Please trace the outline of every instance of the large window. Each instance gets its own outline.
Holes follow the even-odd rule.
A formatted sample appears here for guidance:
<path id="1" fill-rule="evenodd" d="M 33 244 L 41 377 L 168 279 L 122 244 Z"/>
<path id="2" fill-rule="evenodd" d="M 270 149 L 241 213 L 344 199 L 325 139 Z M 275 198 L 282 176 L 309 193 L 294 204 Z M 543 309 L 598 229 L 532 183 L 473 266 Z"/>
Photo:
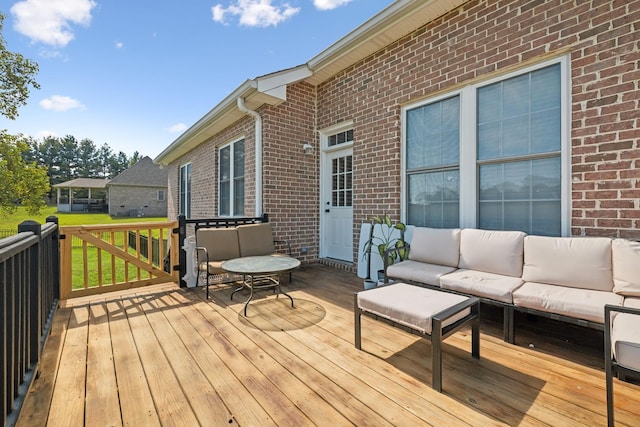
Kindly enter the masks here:
<path id="1" fill-rule="evenodd" d="M 412 109 L 407 111 L 406 162 L 407 167 L 408 195 L 407 221 L 411 224 L 440 228 L 449 227 L 457 227 L 459 222 L 459 166 L 460 104 L 459 95 Z"/>
<path id="2" fill-rule="evenodd" d="M 220 148 L 219 153 L 219 215 L 224 216 L 239 216 L 244 215 L 245 189 L 244 182 L 245 167 L 244 166 L 244 140 L 240 140 Z"/>
<path id="3" fill-rule="evenodd" d="M 564 104 L 563 61 L 555 61 L 502 79 L 468 87 L 447 96 L 407 108 L 405 112 L 405 178 L 407 223 L 419 226 L 440 227 L 473 227 L 502 230 L 519 230 L 532 234 L 557 236 L 562 234 L 568 210 L 568 196 L 562 197 L 568 184 L 563 162 L 566 157 L 567 138 L 563 130 Z"/>
<path id="4" fill-rule="evenodd" d="M 189 163 L 180 167 L 180 176 L 179 189 L 180 193 L 179 198 L 179 214 L 183 215 L 187 218 L 190 218 L 191 214 L 191 164 Z"/>

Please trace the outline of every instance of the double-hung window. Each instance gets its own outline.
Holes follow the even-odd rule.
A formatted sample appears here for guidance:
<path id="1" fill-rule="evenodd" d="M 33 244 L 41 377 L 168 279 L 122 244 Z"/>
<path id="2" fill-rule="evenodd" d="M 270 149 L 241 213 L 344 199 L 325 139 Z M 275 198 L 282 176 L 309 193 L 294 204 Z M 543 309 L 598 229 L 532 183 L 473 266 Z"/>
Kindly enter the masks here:
<path id="1" fill-rule="evenodd" d="M 406 162 L 408 191 L 407 222 L 411 224 L 437 228 L 457 227 L 459 222 L 459 199 L 460 195 L 459 180 L 460 110 L 460 97 L 457 95 L 408 110 L 406 116 Z"/>
<path id="2" fill-rule="evenodd" d="M 244 147 L 244 140 L 240 140 L 219 148 L 219 203 L 218 210 L 220 216 L 237 216 L 244 215 L 245 192 L 244 179 L 245 170 L 244 159 L 245 152 Z"/>
<path id="3" fill-rule="evenodd" d="M 183 215 L 187 218 L 190 218 L 191 214 L 191 164 L 190 163 L 180 167 L 179 190 L 179 214 Z"/>
<path id="4" fill-rule="evenodd" d="M 407 223 L 418 226 L 439 227 L 471 227 L 500 230 L 519 230 L 532 234 L 558 236 L 566 232 L 568 212 L 568 167 L 562 167 L 568 156 L 567 115 L 568 101 L 562 97 L 566 90 L 566 59 L 559 59 L 488 82 L 466 87 L 454 93 L 406 108 L 404 116 L 404 136 L 405 206 Z"/>

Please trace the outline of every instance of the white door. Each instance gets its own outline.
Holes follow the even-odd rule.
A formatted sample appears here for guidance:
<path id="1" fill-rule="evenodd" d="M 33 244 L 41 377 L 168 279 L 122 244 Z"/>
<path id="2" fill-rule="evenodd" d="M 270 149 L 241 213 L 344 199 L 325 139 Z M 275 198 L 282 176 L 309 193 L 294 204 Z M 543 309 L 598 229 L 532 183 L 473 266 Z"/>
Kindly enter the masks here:
<path id="1" fill-rule="evenodd" d="M 321 204 L 322 228 L 322 239 L 321 256 L 351 262 L 353 261 L 353 149 L 349 148 L 331 151 L 324 154 L 325 160 L 322 170 L 323 187 Z"/>

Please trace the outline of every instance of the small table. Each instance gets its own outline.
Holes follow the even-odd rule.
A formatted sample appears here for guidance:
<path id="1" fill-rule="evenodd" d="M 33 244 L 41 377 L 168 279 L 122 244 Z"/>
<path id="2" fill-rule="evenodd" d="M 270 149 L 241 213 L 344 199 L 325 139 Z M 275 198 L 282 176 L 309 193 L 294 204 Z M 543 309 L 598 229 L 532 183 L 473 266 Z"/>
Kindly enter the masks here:
<path id="1" fill-rule="evenodd" d="M 283 273 L 287 272 L 299 266 L 301 261 L 291 257 L 276 255 L 268 255 L 266 256 L 254 256 L 237 258 L 226 261 L 221 264 L 222 269 L 231 273 L 240 274 L 244 276 L 241 286 L 234 290 L 231 295 L 231 299 L 233 299 L 233 295 L 246 287 L 250 289 L 250 295 L 245 303 L 244 310 L 244 315 L 247 316 L 247 306 L 253 297 L 254 289 L 261 289 L 270 288 L 275 290 L 279 296 L 280 292 L 291 300 L 291 306 L 294 307 L 294 303 L 293 298 L 281 289 L 279 276 Z"/>

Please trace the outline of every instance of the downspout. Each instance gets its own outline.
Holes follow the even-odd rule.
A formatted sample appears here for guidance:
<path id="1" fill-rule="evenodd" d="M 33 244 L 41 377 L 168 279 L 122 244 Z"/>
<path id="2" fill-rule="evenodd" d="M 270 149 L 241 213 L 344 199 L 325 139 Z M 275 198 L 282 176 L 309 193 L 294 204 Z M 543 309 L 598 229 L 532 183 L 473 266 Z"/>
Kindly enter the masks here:
<path id="1" fill-rule="evenodd" d="M 258 217 L 262 216 L 262 174 L 263 152 L 262 129 L 262 120 L 260 114 L 253 110 L 248 109 L 245 105 L 243 97 L 239 97 L 237 100 L 238 109 L 242 112 L 251 116 L 255 119 L 255 216 Z"/>

